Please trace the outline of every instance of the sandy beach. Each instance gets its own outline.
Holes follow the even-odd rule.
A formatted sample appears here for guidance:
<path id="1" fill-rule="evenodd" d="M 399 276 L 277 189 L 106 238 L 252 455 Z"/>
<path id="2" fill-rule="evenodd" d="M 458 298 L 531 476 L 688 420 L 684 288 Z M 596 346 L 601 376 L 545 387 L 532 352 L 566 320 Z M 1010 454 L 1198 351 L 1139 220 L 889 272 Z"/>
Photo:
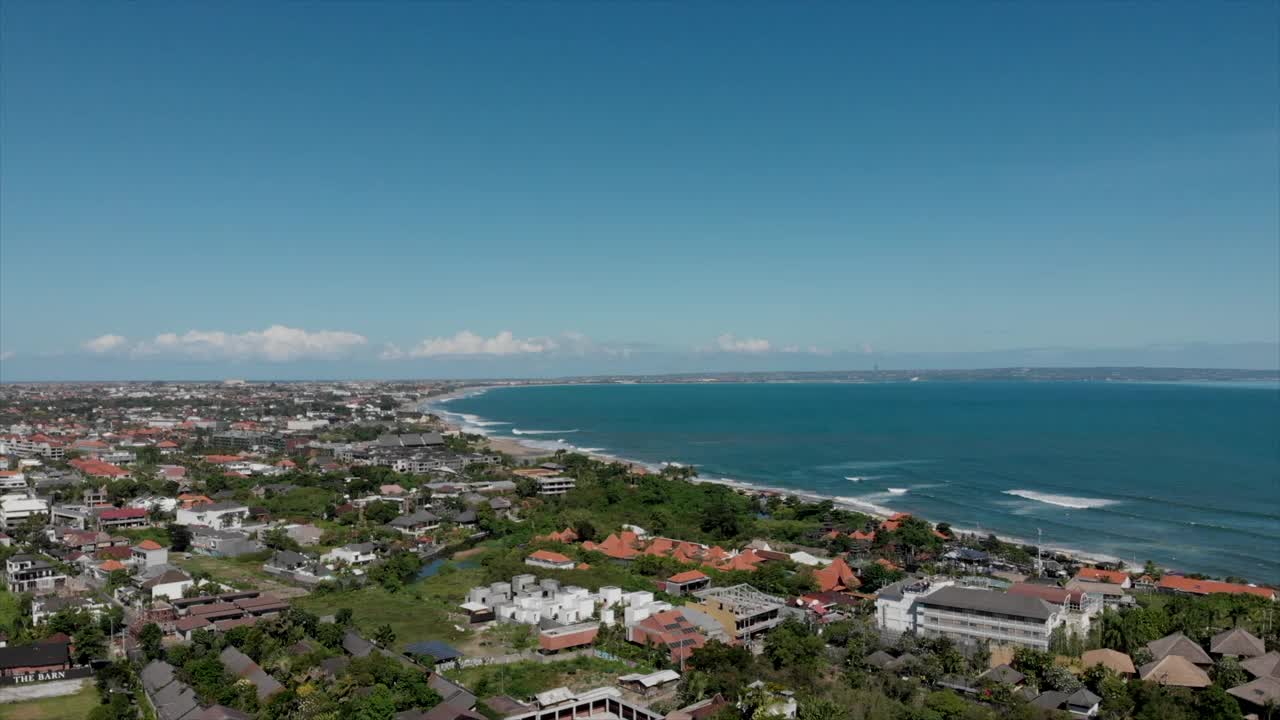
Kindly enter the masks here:
<path id="1" fill-rule="evenodd" d="M 695 476 L 690 482 L 723 485 L 741 493 L 753 496 L 769 496 L 794 497 L 807 502 L 831 501 L 839 509 L 862 513 L 880 520 L 887 519 L 894 513 L 889 509 L 841 497 L 835 497 L 791 489 L 770 487 L 718 478 L 704 478 Z M 532 445 L 518 438 L 498 437 L 473 428 L 465 431 L 483 435 L 492 449 L 509 455 L 519 461 L 530 461 L 536 458 L 553 455 L 554 451 Z M 437 415 L 446 429 L 455 432 L 464 432 L 463 423 L 453 418 L 461 416 L 438 406 L 452 398 L 463 397 L 494 386 L 467 386 L 446 394 L 424 398 L 419 407 Z M 1047 554 L 1051 553 L 1094 563 L 1117 563 L 1121 560 L 1111 555 L 1046 544 L 1041 549 Z M 956 534 L 983 537 L 994 535 L 1004 542 L 1022 545 L 1035 545 L 1034 541 L 993 532 L 983 528 L 962 528 L 952 525 Z M 564 449 L 604 462 L 616 462 L 654 472 L 659 469 L 650 464 L 601 453 L 587 452 L 569 447 Z M 943 519 L 934 522 L 947 522 Z"/>

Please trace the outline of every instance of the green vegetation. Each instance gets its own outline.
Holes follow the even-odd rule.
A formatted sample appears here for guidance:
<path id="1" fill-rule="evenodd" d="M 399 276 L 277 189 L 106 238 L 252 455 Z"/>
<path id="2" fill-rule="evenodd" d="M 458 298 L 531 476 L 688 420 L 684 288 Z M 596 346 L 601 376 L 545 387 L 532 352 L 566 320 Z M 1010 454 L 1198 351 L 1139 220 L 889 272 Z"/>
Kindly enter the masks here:
<path id="1" fill-rule="evenodd" d="M 217 558 L 209 556 L 194 554 L 188 559 L 171 553 L 170 562 L 192 574 L 198 580 L 211 580 L 239 589 L 258 589 L 288 596 L 295 595 L 301 592 L 296 588 L 285 584 L 264 571 L 261 564 L 270 556 L 269 550 L 233 558 Z"/>
<path id="2" fill-rule="evenodd" d="M 0 705 L 0 719 L 7 720 L 85 720 L 100 705 L 99 694 L 92 683 L 86 683 L 85 687 L 76 694 Z"/>
<path id="3" fill-rule="evenodd" d="M 22 617 L 21 601 L 19 597 L 12 594 L 4 587 L 0 585 L 0 630 L 12 634 L 14 629 L 14 621 Z"/>
<path id="4" fill-rule="evenodd" d="M 518 698 L 525 697 L 557 687 L 565 686 L 577 691 L 613 684 L 618 676 L 647 669 L 637 669 L 623 662 L 583 656 L 560 662 L 542 663 L 529 661 L 502 665 L 482 666 L 447 672 L 446 675 L 470 689 L 480 698 L 503 694 Z"/>
<path id="5" fill-rule="evenodd" d="M 372 638 L 381 626 L 387 625 L 394 635 L 397 648 L 417 641 L 432 639 L 455 643 L 466 637 L 466 633 L 458 631 L 446 615 L 457 611 L 457 605 L 462 602 L 468 589 L 484 582 L 484 571 L 477 568 L 462 570 L 447 565 L 428 581 L 410 584 L 394 592 L 373 584 L 360 588 L 334 591 L 323 585 L 315 592 L 294 601 L 294 605 L 321 616 L 335 614 L 341 609 L 351 609 L 354 625 L 367 637 Z"/>

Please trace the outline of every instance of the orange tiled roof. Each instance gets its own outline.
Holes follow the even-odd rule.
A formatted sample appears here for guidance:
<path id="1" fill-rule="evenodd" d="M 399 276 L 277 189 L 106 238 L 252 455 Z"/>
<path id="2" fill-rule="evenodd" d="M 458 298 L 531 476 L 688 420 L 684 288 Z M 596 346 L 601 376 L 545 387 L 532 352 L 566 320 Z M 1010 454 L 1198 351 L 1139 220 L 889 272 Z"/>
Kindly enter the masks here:
<path id="1" fill-rule="evenodd" d="M 706 579 L 708 576 L 701 572 L 696 570 L 688 570 L 669 577 L 667 582 L 673 582 L 678 584 L 682 584 L 696 581 Z"/>
<path id="2" fill-rule="evenodd" d="M 571 559 L 562 554 L 546 550 L 539 550 L 529 554 L 529 558 L 545 562 L 562 563 L 571 562 Z"/>
<path id="3" fill-rule="evenodd" d="M 1096 568 L 1090 568 L 1086 567 L 1080 569 L 1076 576 L 1077 579 L 1081 579 L 1098 582 L 1104 582 L 1119 585 L 1130 579 L 1128 574 L 1122 571 L 1114 570 L 1107 570 Z"/>
<path id="4" fill-rule="evenodd" d="M 1249 594 L 1273 600 L 1277 598 L 1277 591 L 1271 588 L 1246 585 L 1209 580 L 1198 580 L 1181 576 L 1171 575 L 1164 575 L 1158 584 L 1158 588 L 1188 593 L 1205 595 L 1216 593 L 1239 594 Z"/>

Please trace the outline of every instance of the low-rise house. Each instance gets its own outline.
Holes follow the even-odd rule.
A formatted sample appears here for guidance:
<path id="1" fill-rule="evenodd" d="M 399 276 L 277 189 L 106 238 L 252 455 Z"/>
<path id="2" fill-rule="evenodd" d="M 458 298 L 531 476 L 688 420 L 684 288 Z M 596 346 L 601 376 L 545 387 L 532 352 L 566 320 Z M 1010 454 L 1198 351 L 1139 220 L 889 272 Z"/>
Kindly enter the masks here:
<path id="1" fill-rule="evenodd" d="M 664 695 L 676 690 L 680 680 L 680 674 L 674 670 L 668 669 L 650 673 L 632 673 L 618 677 L 619 685 L 635 694 L 648 698 L 658 695 Z"/>
<path id="2" fill-rule="evenodd" d="M 1091 692 L 1086 688 L 1082 688 L 1072 693 L 1053 691 L 1045 691 L 1029 701 L 1031 705 L 1046 711 L 1064 711 L 1074 718 L 1088 718 L 1097 716 L 1100 708 L 1101 698 Z"/>
<path id="3" fill-rule="evenodd" d="M 263 565 L 263 571 L 296 582 L 308 585 L 313 585 L 328 580 L 334 579 L 334 575 L 316 560 L 304 555 L 292 551 L 282 550 L 274 553 Z"/>
<path id="4" fill-rule="evenodd" d="M 1129 655 L 1115 650 L 1107 649 L 1097 649 L 1084 652 L 1081 657 L 1081 666 L 1085 669 L 1098 665 L 1108 668 L 1122 677 L 1130 677 L 1136 674 L 1136 669 Z"/>
<path id="5" fill-rule="evenodd" d="M 27 677 L 34 674 L 49 673 L 72 669 L 73 665 L 67 641 L 51 642 L 46 641 L 23 646 L 0 647 L 0 677 L 5 684 L 16 683 L 12 678 Z"/>
<path id="6" fill-rule="evenodd" d="M 287 527 L 285 531 L 289 537 L 303 546 L 310 546 L 318 544 L 323 536 L 324 530 L 311 524 L 295 524 Z"/>
<path id="7" fill-rule="evenodd" d="M 131 548 L 131 560 L 133 564 L 143 567 L 151 567 L 168 563 L 168 549 L 153 540 L 148 539 Z"/>
<path id="8" fill-rule="evenodd" d="M 599 630 L 599 624 L 594 622 L 588 622 L 571 625 L 544 629 L 539 632 L 539 650 L 544 653 L 552 653 L 572 648 L 589 646 L 594 642 Z"/>
<path id="9" fill-rule="evenodd" d="M 1244 659 L 1262 656 L 1266 654 L 1265 643 L 1259 638 L 1240 628 L 1234 628 L 1214 635 L 1210 640 L 1210 652 L 1215 655 Z"/>
<path id="10" fill-rule="evenodd" d="M 202 503 L 186 508 L 179 508 L 176 513 L 175 523 L 182 525 L 201 525 L 215 528 L 224 529 L 240 527 L 251 512 L 247 506 L 233 502 L 220 502 L 218 503 Z"/>
<path id="11" fill-rule="evenodd" d="M 140 582 L 139 587 L 146 597 L 153 599 L 163 598 L 168 599 L 182 598 L 187 588 L 191 587 L 195 583 L 190 575 L 180 569 L 170 566 L 160 566 L 146 569 L 152 572 L 144 571 L 134 578 Z"/>
<path id="12" fill-rule="evenodd" d="M 1206 672 L 1181 655 L 1171 654 L 1151 662 L 1139 668 L 1138 674 L 1141 680 L 1169 686 L 1193 688 L 1205 688 L 1213 683 Z"/>
<path id="13" fill-rule="evenodd" d="M 263 547 L 258 541 L 251 539 L 244 531 L 225 530 L 202 526 L 191 526 L 191 549 L 197 553 L 209 555 L 215 557 L 236 557 L 261 551 Z"/>
<path id="14" fill-rule="evenodd" d="M 349 566 L 356 567 L 374 562 L 377 558 L 374 544 L 370 542 L 350 544 L 335 548 L 320 557 L 322 561 L 329 564 L 341 563 Z"/>
<path id="15" fill-rule="evenodd" d="M 524 559 L 525 564 L 530 566 L 548 569 L 565 570 L 570 570 L 574 568 L 576 564 L 574 560 L 562 554 L 546 550 L 539 550 L 532 553 Z"/>
<path id="16" fill-rule="evenodd" d="M 1175 633 L 1147 643 L 1146 647 L 1155 661 L 1171 655 L 1181 656 L 1193 664 L 1206 668 L 1213 667 L 1213 661 L 1200 645 L 1180 632 Z"/>
<path id="17" fill-rule="evenodd" d="M 417 537 L 439 527 L 442 521 L 440 517 L 424 508 L 408 514 L 397 517 L 388 523 L 389 527 L 406 535 Z"/>
<path id="18" fill-rule="evenodd" d="M 627 627 L 627 640 L 635 644 L 655 646 L 666 649 L 673 663 L 678 663 L 687 658 L 698 648 L 706 644 L 707 638 L 694 623 L 690 621 L 681 609 L 673 609 L 652 615 Z"/>
<path id="19" fill-rule="evenodd" d="M 686 595 L 705 588 L 709 586 L 711 581 L 708 575 L 697 570 L 688 570 L 669 577 L 665 582 L 665 589 L 668 594 L 675 595 Z"/>

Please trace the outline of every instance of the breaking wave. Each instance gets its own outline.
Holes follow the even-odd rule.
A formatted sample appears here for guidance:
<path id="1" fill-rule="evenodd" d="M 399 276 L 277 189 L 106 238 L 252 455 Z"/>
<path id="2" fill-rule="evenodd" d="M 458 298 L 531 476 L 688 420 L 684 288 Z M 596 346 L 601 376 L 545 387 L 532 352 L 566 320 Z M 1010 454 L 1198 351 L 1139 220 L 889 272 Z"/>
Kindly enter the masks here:
<path id="1" fill-rule="evenodd" d="M 1051 505 L 1073 509 L 1086 509 L 1107 507 L 1118 503 L 1119 501 L 1106 499 L 1077 497 L 1042 493 L 1021 489 L 1005 490 L 1004 494 Z"/>
<path id="2" fill-rule="evenodd" d="M 545 435 L 554 434 L 573 433 L 578 432 L 578 429 L 535 429 L 527 430 L 516 428 L 511 429 L 512 435 Z"/>

